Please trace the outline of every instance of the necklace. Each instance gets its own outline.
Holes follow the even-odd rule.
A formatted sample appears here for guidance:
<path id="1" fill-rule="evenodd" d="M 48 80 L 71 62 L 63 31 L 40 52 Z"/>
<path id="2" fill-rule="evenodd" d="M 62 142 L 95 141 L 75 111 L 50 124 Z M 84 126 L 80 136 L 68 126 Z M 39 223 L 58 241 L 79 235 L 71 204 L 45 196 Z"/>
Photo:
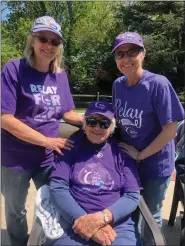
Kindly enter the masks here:
<path id="1" fill-rule="evenodd" d="M 101 148 L 99 150 L 95 149 L 96 154 L 97 158 L 102 158 L 103 157 L 103 153 L 105 149 L 107 146 L 107 140 L 103 147 L 99 147 Z"/>

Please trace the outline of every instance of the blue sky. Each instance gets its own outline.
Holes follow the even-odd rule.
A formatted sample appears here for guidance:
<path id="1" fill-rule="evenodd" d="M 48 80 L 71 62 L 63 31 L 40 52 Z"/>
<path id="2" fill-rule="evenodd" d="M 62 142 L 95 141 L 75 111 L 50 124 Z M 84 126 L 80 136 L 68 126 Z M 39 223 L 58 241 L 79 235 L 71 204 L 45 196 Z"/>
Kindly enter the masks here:
<path id="1" fill-rule="evenodd" d="M 4 20 L 8 17 L 7 16 L 10 12 L 10 10 L 8 8 L 6 9 L 2 12 L 2 9 L 6 8 L 5 7 L 5 3 L 2 2 L 1 5 L 1 19 Z"/>

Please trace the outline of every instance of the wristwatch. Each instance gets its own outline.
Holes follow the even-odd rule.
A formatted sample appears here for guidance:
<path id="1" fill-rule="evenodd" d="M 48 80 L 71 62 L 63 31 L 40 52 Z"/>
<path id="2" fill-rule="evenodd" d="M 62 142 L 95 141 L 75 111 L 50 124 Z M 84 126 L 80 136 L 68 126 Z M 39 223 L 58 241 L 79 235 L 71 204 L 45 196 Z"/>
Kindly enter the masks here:
<path id="1" fill-rule="evenodd" d="M 109 224 L 109 218 L 106 212 L 103 210 L 102 213 L 103 213 L 105 225 Z"/>

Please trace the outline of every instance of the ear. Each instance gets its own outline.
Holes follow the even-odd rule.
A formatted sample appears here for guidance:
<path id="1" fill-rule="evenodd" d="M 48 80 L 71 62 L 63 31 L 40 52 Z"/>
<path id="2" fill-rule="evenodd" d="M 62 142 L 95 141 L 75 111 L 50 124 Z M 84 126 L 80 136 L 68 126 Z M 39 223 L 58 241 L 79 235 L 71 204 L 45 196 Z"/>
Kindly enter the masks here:
<path id="1" fill-rule="evenodd" d="M 143 61 L 145 57 L 146 53 L 146 50 L 144 49 L 141 54 L 142 60 Z"/>
<path id="2" fill-rule="evenodd" d="M 145 58 L 146 53 L 146 49 L 144 49 L 143 51 L 143 55 Z"/>

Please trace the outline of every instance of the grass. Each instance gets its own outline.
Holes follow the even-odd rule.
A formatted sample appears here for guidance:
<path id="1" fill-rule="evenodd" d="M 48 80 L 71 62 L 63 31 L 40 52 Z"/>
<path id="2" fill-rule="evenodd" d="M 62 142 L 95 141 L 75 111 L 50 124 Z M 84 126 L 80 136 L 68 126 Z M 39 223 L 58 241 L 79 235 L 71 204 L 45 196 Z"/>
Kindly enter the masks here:
<path id="1" fill-rule="evenodd" d="M 78 108 L 74 110 L 75 112 L 80 113 L 84 113 L 86 109 L 84 108 Z"/>

